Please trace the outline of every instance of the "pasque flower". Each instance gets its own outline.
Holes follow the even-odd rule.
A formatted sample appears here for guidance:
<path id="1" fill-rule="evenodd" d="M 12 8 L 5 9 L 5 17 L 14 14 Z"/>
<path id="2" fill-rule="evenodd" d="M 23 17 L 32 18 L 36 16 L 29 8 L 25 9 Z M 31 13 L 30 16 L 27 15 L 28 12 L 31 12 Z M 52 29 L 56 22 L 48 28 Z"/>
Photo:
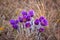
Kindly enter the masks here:
<path id="1" fill-rule="evenodd" d="M 44 19 L 46 19 L 42 16 L 40 16 L 39 20 L 40 22 Z"/>
<path id="2" fill-rule="evenodd" d="M 25 10 L 24 10 L 21 12 L 23 16 L 28 14 L 27 13 Z"/>
<path id="3" fill-rule="evenodd" d="M 34 15 L 34 10 L 29 10 L 28 15 L 30 15 L 32 18 Z"/>
<path id="4" fill-rule="evenodd" d="M 31 25 L 28 21 L 26 24 L 25 22 L 25 27 L 27 28 L 31 27 Z"/>
<path id="5" fill-rule="evenodd" d="M 15 29 L 18 29 L 18 25 L 16 24 L 11 26 Z"/>
<path id="6" fill-rule="evenodd" d="M 38 25 L 39 23 L 39 19 L 36 19 L 34 22 L 35 25 Z"/>
<path id="7" fill-rule="evenodd" d="M 23 22 L 23 18 L 21 17 L 19 17 L 20 24 L 21 23 Z"/>
<path id="8" fill-rule="evenodd" d="M 45 19 L 41 21 L 41 25 L 43 26 L 47 26 L 48 24 L 47 20 Z"/>
<path id="9" fill-rule="evenodd" d="M 39 32 L 42 32 L 46 29 L 43 28 L 39 28 Z"/>
<path id="10" fill-rule="evenodd" d="M 9 23 L 13 25 L 18 23 L 18 20 L 11 19 L 10 21 L 11 22 Z"/>
<path id="11" fill-rule="evenodd" d="M 42 26 L 47 26 L 48 24 L 48 22 L 46 18 L 42 16 L 39 18 L 39 20 Z"/>
<path id="12" fill-rule="evenodd" d="M 28 21 L 32 20 L 31 19 L 30 15 L 27 15 L 26 20 Z"/>
<path id="13" fill-rule="evenodd" d="M 17 29 L 18 27 L 18 25 L 17 25 L 19 21 L 17 20 L 12 19 L 11 18 L 10 23 L 14 29 Z"/>

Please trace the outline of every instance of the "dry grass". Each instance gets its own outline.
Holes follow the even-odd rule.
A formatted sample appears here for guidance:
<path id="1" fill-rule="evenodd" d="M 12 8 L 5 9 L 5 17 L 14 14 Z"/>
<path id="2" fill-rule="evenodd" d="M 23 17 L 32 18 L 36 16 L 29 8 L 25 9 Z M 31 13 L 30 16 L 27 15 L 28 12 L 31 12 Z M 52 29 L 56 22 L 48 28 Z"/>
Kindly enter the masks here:
<path id="1" fill-rule="evenodd" d="M 3 30 L 0 34 L 0 40 L 39 40 L 38 38 L 40 38 L 40 40 L 55 40 L 60 40 L 60 0 L 0 0 L 0 26 L 3 26 L 5 28 L 4 31 Z M 21 34 L 16 32 L 16 30 L 13 30 L 10 25 L 9 22 L 10 19 L 17 19 L 17 17 L 21 14 L 19 13 L 23 10 L 27 10 L 27 11 L 31 9 L 33 9 L 35 11 L 35 15 L 34 18 L 39 18 L 41 16 L 45 16 L 47 19 L 49 23 L 49 24 L 46 28 L 44 32 L 43 33 L 42 32 L 40 36 L 35 33 L 36 32 L 33 33 L 29 36 L 28 37 L 24 34 L 24 30 L 22 31 L 23 33 L 21 33 Z M 40 33 L 39 32 L 39 34 L 40 34 Z M 37 37 L 36 38 L 36 36 L 37 36 Z"/>

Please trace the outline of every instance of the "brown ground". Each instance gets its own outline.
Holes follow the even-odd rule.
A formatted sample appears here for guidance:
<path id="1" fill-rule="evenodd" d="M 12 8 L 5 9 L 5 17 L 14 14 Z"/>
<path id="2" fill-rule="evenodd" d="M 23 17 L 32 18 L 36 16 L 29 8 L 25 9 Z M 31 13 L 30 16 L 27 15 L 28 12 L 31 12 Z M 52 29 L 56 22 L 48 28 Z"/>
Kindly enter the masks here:
<path id="1" fill-rule="evenodd" d="M 35 11 L 35 15 L 34 18 L 37 18 L 41 16 L 45 16 L 48 20 L 49 24 L 47 28 L 46 26 L 46 31 L 41 34 L 42 35 L 44 35 L 40 37 L 43 38 L 40 40 L 60 40 L 60 0 L 0 0 L 0 26 L 3 27 L 1 26 L 5 27 L 5 29 L 0 35 L 0 40 L 16 40 L 14 39 L 19 40 L 39 40 L 37 39 L 36 39 L 34 35 L 33 34 L 29 37 L 28 38 L 23 35 L 25 34 L 21 34 L 19 37 L 17 34 L 15 35 L 15 34 L 11 27 L 10 28 L 9 20 L 13 18 L 13 19 L 17 19 L 17 17 L 21 14 L 19 13 L 23 10 L 27 10 L 27 11 L 31 9 L 33 9 Z M 11 32 L 9 34 L 11 35 L 7 35 L 7 32 Z M 18 36 L 16 37 L 14 36 Z"/>

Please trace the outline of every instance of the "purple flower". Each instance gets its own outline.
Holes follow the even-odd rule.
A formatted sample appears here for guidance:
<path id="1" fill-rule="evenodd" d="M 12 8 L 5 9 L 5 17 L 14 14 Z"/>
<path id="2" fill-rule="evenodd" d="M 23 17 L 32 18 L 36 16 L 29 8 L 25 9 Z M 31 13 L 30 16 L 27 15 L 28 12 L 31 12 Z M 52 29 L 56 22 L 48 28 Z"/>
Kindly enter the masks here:
<path id="1" fill-rule="evenodd" d="M 43 19 L 45 19 L 42 15 L 39 19 L 40 23 Z"/>
<path id="2" fill-rule="evenodd" d="M 16 24 L 11 26 L 15 29 L 18 29 L 18 25 Z"/>
<path id="3" fill-rule="evenodd" d="M 48 23 L 47 19 L 42 16 L 39 18 L 39 20 L 42 26 L 47 26 L 48 24 Z"/>
<path id="4" fill-rule="evenodd" d="M 31 18 L 28 14 L 26 20 L 29 21 L 31 20 Z"/>
<path id="5" fill-rule="evenodd" d="M 19 23 L 19 20 L 16 20 L 16 23 Z"/>
<path id="6" fill-rule="evenodd" d="M 41 25 L 43 26 L 47 26 L 48 25 L 48 21 L 45 19 L 41 21 Z"/>
<path id="7" fill-rule="evenodd" d="M 18 23 L 18 20 L 11 19 L 10 21 L 11 22 L 9 23 L 13 25 Z"/>
<path id="8" fill-rule="evenodd" d="M 39 28 L 39 32 L 42 32 L 46 29 L 43 28 Z"/>
<path id="9" fill-rule="evenodd" d="M 23 18 L 21 17 L 19 17 L 19 21 L 22 23 L 23 22 Z"/>
<path id="10" fill-rule="evenodd" d="M 28 22 L 29 23 L 25 23 L 26 28 L 32 27 L 30 26 L 32 25 Z"/>
<path id="11" fill-rule="evenodd" d="M 38 25 L 39 23 L 39 19 L 36 19 L 34 22 L 35 25 Z"/>
<path id="12" fill-rule="evenodd" d="M 29 13 L 29 14 L 32 18 L 34 15 L 34 10 L 30 10 Z"/>
<path id="13" fill-rule="evenodd" d="M 25 15 L 27 15 L 27 13 L 24 9 L 22 12 L 23 17 Z"/>

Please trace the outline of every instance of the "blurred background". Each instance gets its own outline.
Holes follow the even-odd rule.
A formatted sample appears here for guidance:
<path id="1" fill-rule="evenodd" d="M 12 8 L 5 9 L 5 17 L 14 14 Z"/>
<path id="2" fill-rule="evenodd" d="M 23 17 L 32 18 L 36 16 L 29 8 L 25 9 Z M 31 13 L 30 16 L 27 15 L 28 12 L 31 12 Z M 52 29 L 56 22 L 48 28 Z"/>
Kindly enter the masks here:
<path id="1" fill-rule="evenodd" d="M 19 15 L 20 17 L 21 14 L 19 13 L 23 10 L 27 10 L 27 11 L 31 9 L 33 9 L 35 11 L 35 15 L 34 18 L 40 18 L 38 17 L 43 16 L 47 18 L 49 24 L 48 25 L 45 29 L 45 31 L 41 33 L 41 38 L 40 36 L 41 39 L 39 40 L 60 40 L 60 0 L 0 0 L 0 40 L 38 40 L 35 35 L 35 33 L 34 33 L 28 37 L 25 36 L 27 35 L 22 34 L 18 34 L 16 30 L 13 30 L 13 29 L 10 24 L 9 21 L 11 19 L 17 19 Z M 23 32 L 23 31 L 22 30 L 22 32 Z"/>

